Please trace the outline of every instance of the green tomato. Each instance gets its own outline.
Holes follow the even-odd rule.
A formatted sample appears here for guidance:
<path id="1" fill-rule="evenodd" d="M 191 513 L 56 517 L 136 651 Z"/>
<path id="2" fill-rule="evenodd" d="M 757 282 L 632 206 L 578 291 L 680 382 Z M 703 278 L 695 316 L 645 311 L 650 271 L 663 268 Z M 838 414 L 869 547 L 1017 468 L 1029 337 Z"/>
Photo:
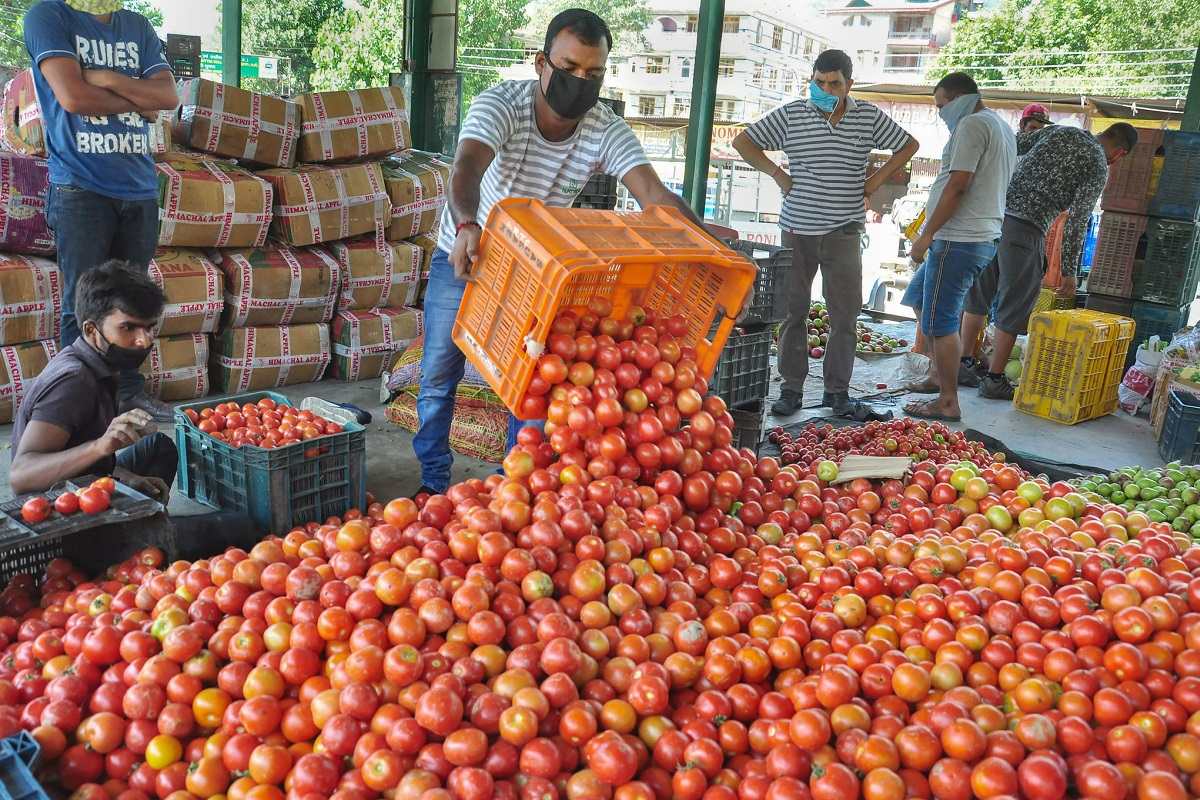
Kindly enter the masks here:
<path id="1" fill-rule="evenodd" d="M 838 475 L 838 467 L 836 463 L 827 460 L 823 460 L 818 464 L 816 472 L 818 479 L 827 483 L 836 479 Z"/>

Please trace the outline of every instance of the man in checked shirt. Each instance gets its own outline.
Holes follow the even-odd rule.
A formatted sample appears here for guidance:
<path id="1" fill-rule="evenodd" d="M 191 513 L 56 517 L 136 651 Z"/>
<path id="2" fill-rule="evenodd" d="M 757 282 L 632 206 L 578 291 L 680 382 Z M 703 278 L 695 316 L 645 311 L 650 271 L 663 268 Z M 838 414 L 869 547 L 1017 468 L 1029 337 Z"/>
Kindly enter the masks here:
<path id="1" fill-rule="evenodd" d="M 1041 288 L 1044 271 L 1044 243 L 1048 227 L 1063 210 L 1069 213 L 1062 241 L 1060 297 L 1074 297 L 1086 226 L 1107 181 L 1108 168 L 1137 144 L 1137 130 L 1125 123 L 1116 123 L 1097 136 L 1077 128 L 1056 124 L 1017 135 L 1019 161 L 1007 192 L 1005 216 L 996 257 L 977 278 L 966 300 L 962 324 L 963 353 L 959 373 L 959 385 L 978 388 L 982 398 L 1012 400 L 1015 389 L 1003 373 L 1017 336 L 1027 332 L 1027 324 Z M 994 301 L 997 297 L 996 334 L 990 365 L 975 361 L 971 352 Z"/>

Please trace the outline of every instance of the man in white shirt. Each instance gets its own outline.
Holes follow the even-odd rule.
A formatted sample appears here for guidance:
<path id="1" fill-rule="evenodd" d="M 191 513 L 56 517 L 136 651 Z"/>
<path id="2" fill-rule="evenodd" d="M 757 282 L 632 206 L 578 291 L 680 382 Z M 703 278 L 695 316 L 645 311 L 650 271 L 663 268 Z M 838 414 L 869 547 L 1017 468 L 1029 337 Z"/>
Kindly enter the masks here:
<path id="1" fill-rule="evenodd" d="M 940 172 L 930 190 L 925 224 L 909 255 L 914 263 L 921 263 L 901 302 L 915 310 L 921 331 L 930 342 L 937 376 L 937 385 L 911 388 L 940 395 L 935 399 L 907 404 L 904 411 L 914 417 L 955 421 L 962 418 L 956 389 L 960 359 L 959 327 L 966 297 L 977 276 L 992 260 L 1001 231 L 1007 188 L 1016 164 L 1016 139 L 1002 118 L 985 107 L 975 81 L 964 73 L 949 73 L 935 86 L 934 99 L 942 119 L 952 133 L 942 155 Z"/>
<path id="2" fill-rule="evenodd" d="M 598 100 L 613 39 L 606 23 L 591 11 L 571 9 L 559 13 L 548 25 L 544 48 L 535 58 L 537 80 L 504 82 L 475 98 L 461 130 L 449 190 L 424 301 L 425 328 L 421 383 L 417 403 L 419 426 L 413 446 L 421 466 L 422 492 L 444 492 L 450 483 L 451 453 L 448 440 L 456 388 L 464 373 L 464 356 L 452 340 L 452 327 L 478 251 L 482 228 L 493 205 L 504 197 L 536 198 L 551 206 L 570 207 L 592 174 L 610 174 L 621 180 L 641 206 L 673 205 L 701 224 L 683 200 L 666 188 L 657 176 L 629 126 Z M 509 416 L 508 447 L 512 446 L 521 423 Z"/>

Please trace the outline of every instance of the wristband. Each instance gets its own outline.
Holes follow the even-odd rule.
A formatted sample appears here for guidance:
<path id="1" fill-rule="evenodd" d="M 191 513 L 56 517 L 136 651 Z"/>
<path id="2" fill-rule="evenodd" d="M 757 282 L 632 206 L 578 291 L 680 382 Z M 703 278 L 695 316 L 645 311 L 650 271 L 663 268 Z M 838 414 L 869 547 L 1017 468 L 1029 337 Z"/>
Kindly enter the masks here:
<path id="1" fill-rule="evenodd" d="M 480 225 L 476 222 L 472 220 L 473 221 L 465 221 L 460 223 L 456 226 L 455 231 L 456 235 L 460 233 L 464 228 L 469 227 L 473 227 L 477 228 L 482 229 Z"/>

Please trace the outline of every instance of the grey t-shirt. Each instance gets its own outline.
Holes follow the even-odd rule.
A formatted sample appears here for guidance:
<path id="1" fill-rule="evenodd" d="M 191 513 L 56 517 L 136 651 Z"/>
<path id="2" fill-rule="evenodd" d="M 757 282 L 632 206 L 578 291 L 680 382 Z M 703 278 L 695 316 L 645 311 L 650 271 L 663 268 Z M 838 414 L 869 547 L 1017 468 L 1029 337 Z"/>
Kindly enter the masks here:
<path id="1" fill-rule="evenodd" d="M 952 171 L 973 172 L 973 177 L 955 215 L 935 233 L 933 239 L 962 242 L 987 242 L 999 239 L 1004 215 L 1007 188 L 1015 168 L 1017 157 L 1015 135 L 999 116 L 987 108 L 967 116 L 957 125 L 943 151 L 940 170 L 930 190 L 926 211 L 926 218 L 932 217 Z"/>

